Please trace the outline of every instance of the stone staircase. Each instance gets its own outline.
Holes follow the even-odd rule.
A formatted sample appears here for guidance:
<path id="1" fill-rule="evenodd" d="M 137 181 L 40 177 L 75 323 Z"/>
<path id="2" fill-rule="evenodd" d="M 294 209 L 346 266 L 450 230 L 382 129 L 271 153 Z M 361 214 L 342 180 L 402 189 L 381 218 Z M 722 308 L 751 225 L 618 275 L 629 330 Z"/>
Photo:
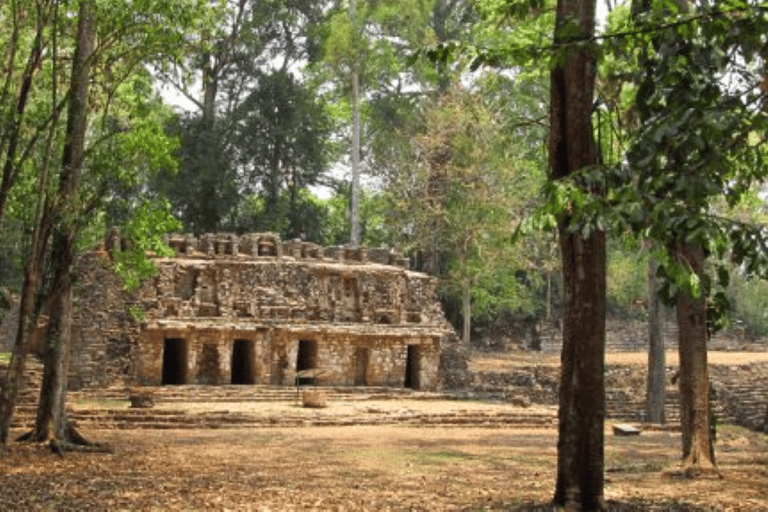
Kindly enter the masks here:
<path id="1" fill-rule="evenodd" d="M 11 428 L 16 428 L 30 426 L 33 424 L 36 413 L 43 373 L 43 365 L 39 360 L 32 356 L 28 356 L 25 362 L 25 370 L 20 394 L 19 394 L 11 423 Z M 7 371 L 7 365 L 0 362 L 0 375 L 4 376 Z M 24 421 L 19 420 L 21 417 Z"/>
<path id="2" fill-rule="evenodd" d="M 554 411 L 521 414 L 513 413 L 458 412 L 446 413 L 410 412 L 376 413 L 352 416 L 284 414 L 263 416 L 231 411 L 223 411 L 191 413 L 178 410 L 151 409 L 93 410 L 74 411 L 71 415 L 78 425 L 94 428 L 137 429 L 197 429 L 331 426 L 390 425 L 395 424 L 407 426 L 439 426 L 497 428 L 505 427 L 552 428 L 556 426 L 556 415 Z"/>
<path id="3" fill-rule="evenodd" d="M 310 410 L 299 407 L 295 413 L 251 413 L 225 409 L 228 402 L 234 410 L 244 403 L 266 404 L 280 402 L 299 403 L 301 388 L 254 385 L 226 385 L 222 386 L 182 385 L 133 388 L 125 386 L 86 389 L 68 393 L 69 415 L 79 427 L 109 429 L 193 429 L 372 425 L 399 424 L 413 426 L 442 426 L 494 428 L 516 426 L 530 428 L 554 428 L 556 424 L 556 412 L 552 409 L 524 409 L 520 411 L 477 411 L 455 410 L 440 412 L 430 412 L 428 402 L 436 400 L 449 400 L 457 398 L 454 394 L 416 391 L 400 388 L 372 387 L 321 387 L 329 403 L 356 404 L 357 414 L 332 414 L 324 410 Z M 33 427 L 43 367 L 31 359 L 27 365 L 25 386 L 15 410 L 11 428 L 28 429 Z M 151 408 L 128 408 L 130 392 L 137 390 L 151 395 L 156 405 Z M 389 410 L 376 407 L 375 401 L 406 400 L 423 402 L 423 407 Z M 199 404 L 211 404 L 210 410 L 200 409 Z"/>
<path id="4" fill-rule="evenodd" d="M 715 389 L 715 410 L 719 423 L 729 423 L 757 430 L 765 429 L 766 409 L 768 405 L 768 363 L 734 366 L 710 365 L 710 377 Z M 505 372 L 473 372 L 473 394 L 470 398 L 492 398 L 525 405 L 531 403 L 557 405 L 559 370 L 555 367 L 519 367 Z M 640 423 L 645 421 L 645 369 L 641 366 L 607 366 L 606 371 L 606 415 L 609 420 Z M 666 391 L 665 414 L 666 423 L 671 426 L 678 426 L 680 421 L 679 391 L 676 385 L 669 385 Z"/>
<path id="5" fill-rule="evenodd" d="M 768 363 L 733 366 L 716 366 L 710 369 L 710 373 L 716 392 L 718 401 L 722 406 L 721 421 L 725 421 L 756 430 L 768 430 L 768 424 L 766 424 L 766 408 L 768 408 Z"/>
<path id="6" fill-rule="evenodd" d="M 525 427 L 555 427 L 557 423 L 555 407 L 557 403 L 557 368 L 530 367 L 508 372 L 485 372 L 476 376 L 471 390 L 453 393 L 423 392 L 400 388 L 370 387 L 321 387 L 329 403 L 358 404 L 362 414 L 332 415 L 323 410 L 311 413 L 300 407 L 296 413 L 241 412 L 236 410 L 241 404 L 299 403 L 301 391 L 294 387 L 247 385 L 206 386 L 200 385 L 166 386 L 136 388 L 152 394 L 156 406 L 150 409 L 128 408 L 128 399 L 132 389 L 126 386 L 87 389 L 68 393 L 72 417 L 78 424 L 92 428 L 241 428 L 285 426 L 330 426 L 396 424 L 432 426 Z M 716 409 L 719 420 L 758 430 L 763 428 L 768 400 L 768 363 L 734 366 L 710 366 L 710 374 L 717 394 Z M 607 386 L 606 401 L 607 419 L 617 421 L 644 423 L 644 370 L 624 367 L 615 370 L 616 374 Z M 42 365 L 31 357 L 27 363 L 25 385 L 16 408 L 12 424 L 13 428 L 30 428 L 34 421 L 42 372 Z M 521 406 L 520 410 L 512 412 L 483 411 L 429 412 L 429 400 L 495 400 Z M 377 411 L 374 405 L 367 409 L 366 403 L 384 400 L 417 400 L 425 404 L 415 410 Z M 671 426 L 679 425 L 679 392 L 676 386 L 668 386 L 666 401 L 666 421 Z M 530 404 L 551 406 L 545 411 Z M 208 410 L 199 404 L 212 404 Z M 233 410 L 226 410 L 228 402 Z"/>
<path id="7" fill-rule="evenodd" d="M 608 390 L 606 393 L 606 414 L 608 419 L 619 420 L 629 422 L 646 422 L 645 415 L 645 397 L 640 398 L 629 394 L 622 390 Z M 680 395 L 677 387 L 667 387 L 665 399 L 665 420 L 667 424 L 677 426 L 680 422 Z"/>

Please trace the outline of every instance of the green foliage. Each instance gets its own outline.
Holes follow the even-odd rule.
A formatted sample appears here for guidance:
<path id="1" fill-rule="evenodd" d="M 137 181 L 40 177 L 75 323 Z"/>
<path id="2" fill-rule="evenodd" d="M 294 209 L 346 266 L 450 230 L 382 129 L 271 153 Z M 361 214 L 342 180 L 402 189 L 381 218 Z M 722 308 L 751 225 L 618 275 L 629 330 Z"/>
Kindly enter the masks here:
<path id="1" fill-rule="evenodd" d="M 149 254 L 169 257 L 174 255 L 173 250 L 164 243 L 164 234 L 180 230 L 181 225 L 170 213 L 170 205 L 166 202 L 145 202 L 138 207 L 134 215 L 125 225 L 122 232 L 129 242 L 129 246 L 127 250 L 117 252 L 114 256 L 114 271 L 123 279 L 125 290 L 135 290 L 143 280 L 153 276 L 156 271 L 154 264 L 148 257 Z"/>
<path id="2" fill-rule="evenodd" d="M 316 183 L 327 170 L 329 149 L 326 142 L 330 137 L 331 124 L 322 104 L 311 89 L 301 83 L 289 72 L 280 71 L 260 77 L 259 84 L 232 115 L 232 121 L 237 127 L 234 136 L 237 142 L 239 170 L 246 176 L 247 183 L 258 184 L 257 190 L 264 199 L 264 214 L 270 223 L 276 223 L 281 215 L 278 204 L 283 191 L 287 191 L 289 204 L 287 234 L 289 238 L 300 237 L 305 230 L 300 223 L 307 218 L 298 206 L 309 204 L 299 200 L 299 192 Z"/>
<path id="3" fill-rule="evenodd" d="M 641 251 L 636 241 L 632 243 L 609 243 L 606 274 L 607 282 L 606 298 L 608 310 L 612 313 L 624 316 L 634 316 L 637 310 L 636 305 L 645 302 L 648 296 L 648 264 L 649 256 L 647 251 Z"/>
<path id="4" fill-rule="evenodd" d="M 470 293 L 476 315 L 488 315 L 511 310 L 528 313 L 535 309 L 533 297 L 542 280 L 531 268 L 534 255 L 509 244 L 510 228 L 535 198 L 543 177 L 542 153 L 531 150 L 528 142 L 544 134 L 532 135 L 539 126 L 525 127 L 519 118 L 537 115 L 535 102 L 511 102 L 503 92 L 526 83 L 509 81 L 495 77 L 486 82 L 494 88 L 496 94 L 484 96 L 457 87 L 429 104 L 424 111 L 423 123 L 427 130 L 413 139 L 414 164 L 403 166 L 400 173 L 389 175 L 386 183 L 387 199 L 390 203 L 387 223 L 395 228 L 401 246 L 408 252 L 418 254 L 426 269 L 441 276 L 443 293 L 456 297 Z M 514 131 L 522 135 L 519 139 L 511 135 Z"/>
<path id="5" fill-rule="evenodd" d="M 361 244 L 370 247 L 388 246 L 392 241 L 393 237 L 387 223 L 387 214 L 389 203 L 385 193 L 378 193 L 374 191 L 361 189 L 359 209 L 360 213 Z M 350 233 L 349 197 L 348 190 L 345 186 L 323 202 L 326 214 L 326 218 L 322 232 L 322 244 L 330 246 L 345 245 L 349 243 Z"/>
<path id="6" fill-rule="evenodd" d="M 173 206 L 173 212 L 184 223 L 186 231 L 200 234 L 219 230 L 223 221 L 239 199 L 236 168 L 225 145 L 224 134 L 218 129 L 209 127 L 201 117 L 177 117 L 169 127 L 168 134 L 182 139 L 176 155 L 179 162 L 178 171 L 173 167 L 166 167 L 150 182 L 153 189 L 162 197 L 167 197 Z"/>
<path id="7" fill-rule="evenodd" d="M 767 234 L 760 226 L 736 220 L 727 212 L 738 204 L 746 192 L 768 175 L 763 142 L 768 124 L 764 98 L 756 85 L 762 82 L 762 62 L 756 53 L 768 28 L 768 9 L 745 2 L 734 2 L 726 13 L 720 5 L 701 3 L 684 12 L 676 2 L 651 2 L 649 10 L 643 12 L 635 1 L 631 17 L 622 9 L 608 23 L 613 32 L 605 35 L 601 98 L 603 107 L 599 107 L 593 118 L 605 162 L 601 167 L 584 169 L 567 179 L 547 184 L 545 208 L 524 227 L 553 227 L 557 219 L 569 219 L 569 229 L 581 231 L 585 236 L 595 229 L 608 229 L 622 237 L 628 231 L 657 242 L 655 257 L 660 264 L 661 293 L 669 302 L 679 293 L 708 296 L 712 330 L 722 326 L 728 303 L 724 291 L 730 271 L 724 261 L 735 260 L 750 274 L 768 276 Z M 700 245 L 712 263 L 706 275 L 695 275 L 685 261 L 678 260 L 678 249 L 683 242 Z M 716 211 L 711 207 L 722 197 L 726 208 Z M 628 130 L 621 134 L 619 125 Z"/>
<path id="8" fill-rule="evenodd" d="M 730 298 L 734 306 L 734 313 L 735 321 L 741 323 L 749 332 L 763 337 L 768 335 L 768 281 L 757 279 L 747 279 L 739 276 L 734 279 L 734 283 L 729 291 Z"/>
<path id="9" fill-rule="evenodd" d="M 139 306 L 132 305 L 128 307 L 128 313 L 134 320 L 138 322 L 142 322 L 145 320 L 146 316 L 144 309 Z"/>

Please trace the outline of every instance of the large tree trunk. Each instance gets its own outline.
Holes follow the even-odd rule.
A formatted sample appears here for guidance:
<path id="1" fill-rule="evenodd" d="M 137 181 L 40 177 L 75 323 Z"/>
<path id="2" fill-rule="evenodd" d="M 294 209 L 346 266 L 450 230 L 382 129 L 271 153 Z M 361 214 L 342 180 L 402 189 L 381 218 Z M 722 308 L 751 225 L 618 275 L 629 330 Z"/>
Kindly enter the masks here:
<path id="1" fill-rule="evenodd" d="M 682 453 L 682 468 L 688 475 L 715 470 L 714 449 L 710 419 L 710 385 L 708 376 L 707 359 L 706 299 L 703 292 L 697 298 L 691 298 L 687 293 L 679 293 L 677 301 L 677 316 L 679 331 L 679 353 L 680 365 L 679 384 L 681 404 Z M 679 248 L 678 257 L 683 264 L 689 265 L 692 271 L 701 276 L 704 270 L 704 254 L 701 246 L 683 242 Z"/>
<path id="2" fill-rule="evenodd" d="M 569 218 L 561 220 L 559 229 L 564 287 L 564 306 L 563 343 L 561 361 L 557 479 L 554 500 L 555 505 L 573 506 L 583 510 L 601 510 L 605 508 L 603 495 L 604 473 L 604 423 L 605 407 L 603 374 L 605 342 L 605 234 L 595 230 L 585 237 L 580 230 L 570 230 Z M 571 46 L 551 72 L 550 137 L 549 144 L 551 179 L 562 178 L 598 162 L 591 121 L 592 103 L 595 78 L 595 60 L 589 49 Z M 575 43 L 571 21 L 576 20 L 582 38 L 586 40 L 594 34 L 595 0 L 558 0 L 555 33 L 555 46 Z"/>
<path id="3" fill-rule="evenodd" d="M 63 151 L 57 198 L 56 221 L 54 229 L 51 263 L 54 275 L 49 289 L 51 309 L 44 353 L 44 373 L 35 429 L 30 438 L 36 440 L 50 439 L 56 445 L 84 441 L 73 430 L 66 419 L 65 408 L 72 316 L 72 288 L 71 273 L 74 262 L 78 187 L 85 153 L 85 139 L 87 127 L 88 101 L 91 61 L 95 35 L 95 21 L 90 0 L 81 0 L 79 11 L 77 44 L 73 61 L 70 101 L 68 112 L 65 144 Z"/>
<path id="4" fill-rule="evenodd" d="M 664 340 L 662 335 L 660 315 L 661 311 L 659 297 L 659 284 L 656 272 L 659 264 L 652 259 L 649 261 L 648 272 L 649 304 L 648 315 L 649 342 L 646 399 L 646 415 L 645 420 L 652 423 L 665 424 L 666 378 L 665 371 L 666 365 Z"/>
<path id="5" fill-rule="evenodd" d="M 51 292 L 52 303 L 43 356 L 44 370 L 34 432 L 31 436 L 32 440 L 42 441 L 50 438 L 59 441 L 68 441 L 68 426 L 65 410 L 68 371 L 70 358 L 72 313 L 72 286 L 70 272 L 74 258 L 74 231 L 66 233 L 59 229 L 53 238 L 53 261 L 56 274 L 53 281 L 55 287 Z"/>
<path id="6" fill-rule="evenodd" d="M 574 504 L 583 510 L 603 510 L 604 453 L 603 449 L 605 405 L 604 394 L 605 306 L 605 239 L 603 233 L 596 233 L 586 240 L 577 234 L 572 234 L 561 228 L 565 298 L 558 421 L 559 426 L 557 480 L 554 501 L 558 505 Z"/>

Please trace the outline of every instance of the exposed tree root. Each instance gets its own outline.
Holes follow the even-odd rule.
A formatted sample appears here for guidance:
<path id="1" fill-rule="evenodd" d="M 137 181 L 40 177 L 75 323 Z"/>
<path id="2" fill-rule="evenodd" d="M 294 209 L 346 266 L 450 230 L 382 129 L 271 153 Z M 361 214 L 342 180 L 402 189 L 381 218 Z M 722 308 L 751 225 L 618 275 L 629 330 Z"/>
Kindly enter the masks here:
<path id="1" fill-rule="evenodd" d="M 50 426 L 41 432 L 33 430 L 19 436 L 16 440 L 19 442 L 34 442 L 43 444 L 47 442 L 51 450 L 61 456 L 66 452 L 71 452 L 75 451 L 82 452 L 107 453 L 112 453 L 113 449 L 109 445 L 102 443 L 98 443 L 87 440 L 75 427 L 74 422 L 68 421 L 66 424 L 63 438 L 58 437 L 53 429 Z"/>
<path id="2" fill-rule="evenodd" d="M 717 466 L 708 462 L 700 463 L 692 462 L 688 460 L 684 460 L 680 465 L 663 470 L 663 474 L 671 478 L 684 479 L 724 479 Z"/>

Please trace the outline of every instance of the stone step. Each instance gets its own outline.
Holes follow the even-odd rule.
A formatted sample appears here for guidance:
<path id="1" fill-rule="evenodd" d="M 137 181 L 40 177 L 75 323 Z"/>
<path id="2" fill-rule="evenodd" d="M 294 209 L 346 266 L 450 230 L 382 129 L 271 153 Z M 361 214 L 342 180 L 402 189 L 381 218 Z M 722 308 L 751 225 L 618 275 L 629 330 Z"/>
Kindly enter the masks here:
<path id="1" fill-rule="evenodd" d="M 555 428 L 557 419 L 554 411 L 545 413 L 520 413 L 512 412 L 490 413 L 456 412 L 440 414 L 409 413 L 401 414 L 376 414 L 368 416 L 340 417 L 319 415 L 315 417 L 295 415 L 260 416 L 222 411 L 203 413 L 188 413 L 183 411 L 161 410 L 98 410 L 73 411 L 69 413 L 78 425 L 100 428 L 140 429 L 163 428 L 232 428 L 286 426 L 331 426 L 397 424 L 424 426 L 506 426 L 547 427 Z M 31 428 L 33 418 L 16 417 L 14 423 L 15 428 Z"/>

